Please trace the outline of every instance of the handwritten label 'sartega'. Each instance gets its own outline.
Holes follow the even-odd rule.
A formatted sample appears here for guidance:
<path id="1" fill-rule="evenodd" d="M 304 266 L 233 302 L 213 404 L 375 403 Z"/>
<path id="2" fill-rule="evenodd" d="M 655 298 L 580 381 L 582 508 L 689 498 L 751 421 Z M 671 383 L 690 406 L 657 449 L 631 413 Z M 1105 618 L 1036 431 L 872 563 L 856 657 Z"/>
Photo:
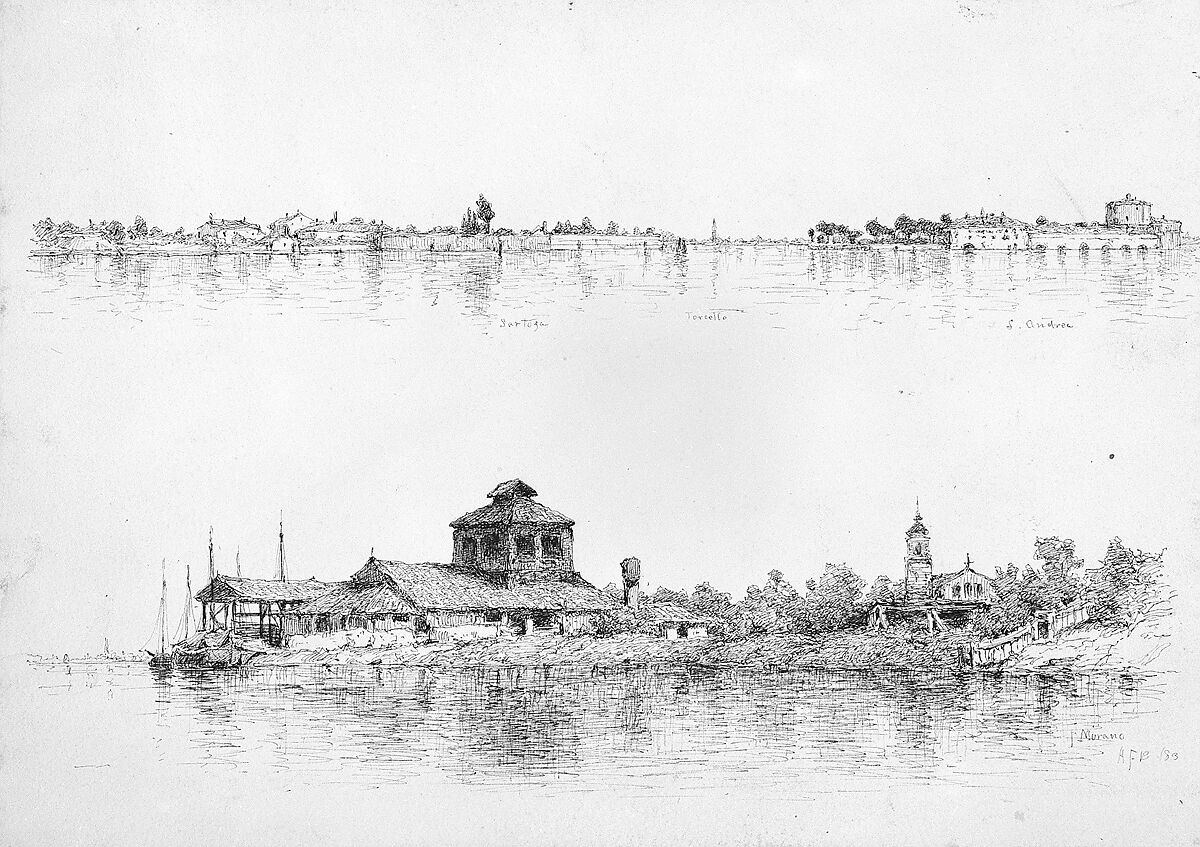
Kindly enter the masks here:
<path id="1" fill-rule="evenodd" d="M 548 326 L 548 323 L 537 319 L 525 319 L 513 320 L 501 317 L 500 322 L 501 328 L 518 328 L 532 330 L 536 330 Z"/>
<path id="2" fill-rule="evenodd" d="M 1005 327 L 1010 330 L 1017 329 L 1050 329 L 1054 330 L 1063 329 L 1074 329 L 1073 324 L 1063 321 L 1056 321 L 1052 319 L 1040 320 L 1029 319 L 1022 321 L 1010 319 Z"/>

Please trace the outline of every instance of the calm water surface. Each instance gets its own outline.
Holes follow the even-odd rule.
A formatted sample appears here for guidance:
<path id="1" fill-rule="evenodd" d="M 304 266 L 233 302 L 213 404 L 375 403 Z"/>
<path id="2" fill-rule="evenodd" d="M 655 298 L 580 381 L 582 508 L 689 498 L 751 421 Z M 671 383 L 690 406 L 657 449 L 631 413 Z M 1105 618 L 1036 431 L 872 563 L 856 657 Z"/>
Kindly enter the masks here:
<path id="1" fill-rule="evenodd" d="M 1193 247 L 1172 251 L 1094 253 L 963 253 L 944 250 L 814 250 L 799 246 L 699 246 L 686 253 L 638 250 L 492 254 L 348 253 L 292 257 L 261 255 L 32 258 L 25 286 L 39 311 L 62 314 L 81 308 L 138 313 L 153 310 L 183 311 L 204 322 L 214 309 L 236 308 L 269 314 L 296 308 L 330 320 L 360 319 L 396 324 L 429 317 L 431 309 L 463 316 L 485 329 L 552 325 L 566 315 L 582 313 L 598 321 L 642 318 L 693 321 L 752 321 L 783 330 L 814 323 L 848 330 L 904 321 L 933 328 L 1090 321 L 1150 323 L 1200 317 L 1200 253 Z"/>
<path id="2" fill-rule="evenodd" d="M 567 669 L 453 671 L 387 668 L 276 668 L 218 672 L 157 671 L 137 664 L 55 664 L 25 667 L 9 693 L 17 725 L 41 727 L 39 735 L 10 740 L 14 761 L 33 754 L 51 770 L 106 769 L 105 778 L 128 769 L 135 783 L 154 780 L 156 773 L 236 772 L 267 783 L 310 784 L 342 783 L 364 788 L 386 784 L 459 784 L 497 792 L 531 788 L 550 791 L 608 789 L 652 793 L 710 792 L 812 794 L 928 782 L 1035 788 L 1044 780 L 1103 781 L 1121 776 L 1112 744 L 1087 743 L 1082 731 L 1120 732 L 1157 708 L 1158 690 L 1151 682 L 1096 677 L 1060 681 L 1020 676 L 867 674 L 842 672 L 754 673 L 694 670 L 598 672 Z"/>

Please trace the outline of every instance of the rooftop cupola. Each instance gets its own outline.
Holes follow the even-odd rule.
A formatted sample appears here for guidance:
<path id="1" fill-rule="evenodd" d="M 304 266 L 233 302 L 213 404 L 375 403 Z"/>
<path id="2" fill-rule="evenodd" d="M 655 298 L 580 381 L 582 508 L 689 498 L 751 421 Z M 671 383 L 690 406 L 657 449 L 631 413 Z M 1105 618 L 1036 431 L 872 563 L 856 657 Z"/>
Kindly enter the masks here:
<path id="1" fill-rule="evenodd" d="M 535 500 L 538 492 L 518 478 L 497 484 L 487 495 L 492 503 L 471 511 L 452 522 L 453 534 L 453 564 L 501 574 L 508 582 L 565 577 L 573 573 L 573 520 Z"/>

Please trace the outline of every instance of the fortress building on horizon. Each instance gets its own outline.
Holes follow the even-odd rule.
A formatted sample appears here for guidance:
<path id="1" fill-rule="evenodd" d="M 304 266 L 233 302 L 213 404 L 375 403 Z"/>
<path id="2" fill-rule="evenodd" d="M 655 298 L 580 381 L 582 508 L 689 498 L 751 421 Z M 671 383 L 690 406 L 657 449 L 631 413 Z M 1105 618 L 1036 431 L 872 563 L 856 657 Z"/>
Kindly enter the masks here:
<path id="1" fill-rule="evenodd" d="M 1040 218 L 1033 224 L 1009 217 L 1004 212 L 964 216 L 951 222 L 948 229 L 948 244 L 952 249 L 971 250 L 1063 250 L 1084 251 L 1174 249 L 1182 245 L 1182 221 L 1153 216 L 1149 202 L 1127 194 L 1123 198 L 1106 203 L 1104 222 L 1060 224 Z"/>
<path id="2" fill-rule="evenodd" d="M 1151 206 L 1149 202 L 1135 198 L 1130 194 L 1126 194 L 1125 198 L 1107 202 L 1105 225 L 1109 227 L 1148 227 L 1152 224 Z"/>

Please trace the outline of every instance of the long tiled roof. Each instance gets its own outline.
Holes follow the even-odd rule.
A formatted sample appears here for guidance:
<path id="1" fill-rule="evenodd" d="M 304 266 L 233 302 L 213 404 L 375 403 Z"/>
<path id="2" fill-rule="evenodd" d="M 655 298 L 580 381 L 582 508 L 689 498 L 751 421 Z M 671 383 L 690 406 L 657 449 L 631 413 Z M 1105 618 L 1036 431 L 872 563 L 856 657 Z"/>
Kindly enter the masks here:
<path id="1" fill-rule="evenodd" d="M 325 592 L 291 610 L 296 614 L 329 614 L 348 615 L 393 614 L 414 614 L 419 610 L 397 591 L 395 587 L 386 583 L 360 584 L 352 582 L 336 583 Z"/>
<path id="2" fill-rule="evenodd" d="M 211 584 L 207 586 L 195 595 L 195 599 L 202 601 L 227 602 L 231 600 L 273 602 L 280 601 L 307 600 L 323 592 L 328 588 L 328 584 L 312 579 L 297 581 L 266 580 L 217 575 Z"/>
<path id="3" fill-rule="evenodd" d="M 547 580 L 505 587 L 488 574 L 480 570 L 435 563 L 410 563 L 376 560 L 378 569 L 404 596 L 420 609 L 461 610 L 494 609 L 526 609 L 572 611 L 596 611 L 614 608 L 619 604 L 576 574 L 561 580 Z"/>
<path id="4" fill-rule="evenodd" d="M 385 228 L 382 223 L 350 222 L 318 222 L 305 226 L 300 232 L 334 232 L 367 233 Z"/>
<path id="5" fill-rule="evenodd" d="M 202 226 L 210 226 L 219 229 L 237 229 L 246 228 L 261 229 L 257 224 L 243 220 L 213 219 L 205 222 Z"/>

